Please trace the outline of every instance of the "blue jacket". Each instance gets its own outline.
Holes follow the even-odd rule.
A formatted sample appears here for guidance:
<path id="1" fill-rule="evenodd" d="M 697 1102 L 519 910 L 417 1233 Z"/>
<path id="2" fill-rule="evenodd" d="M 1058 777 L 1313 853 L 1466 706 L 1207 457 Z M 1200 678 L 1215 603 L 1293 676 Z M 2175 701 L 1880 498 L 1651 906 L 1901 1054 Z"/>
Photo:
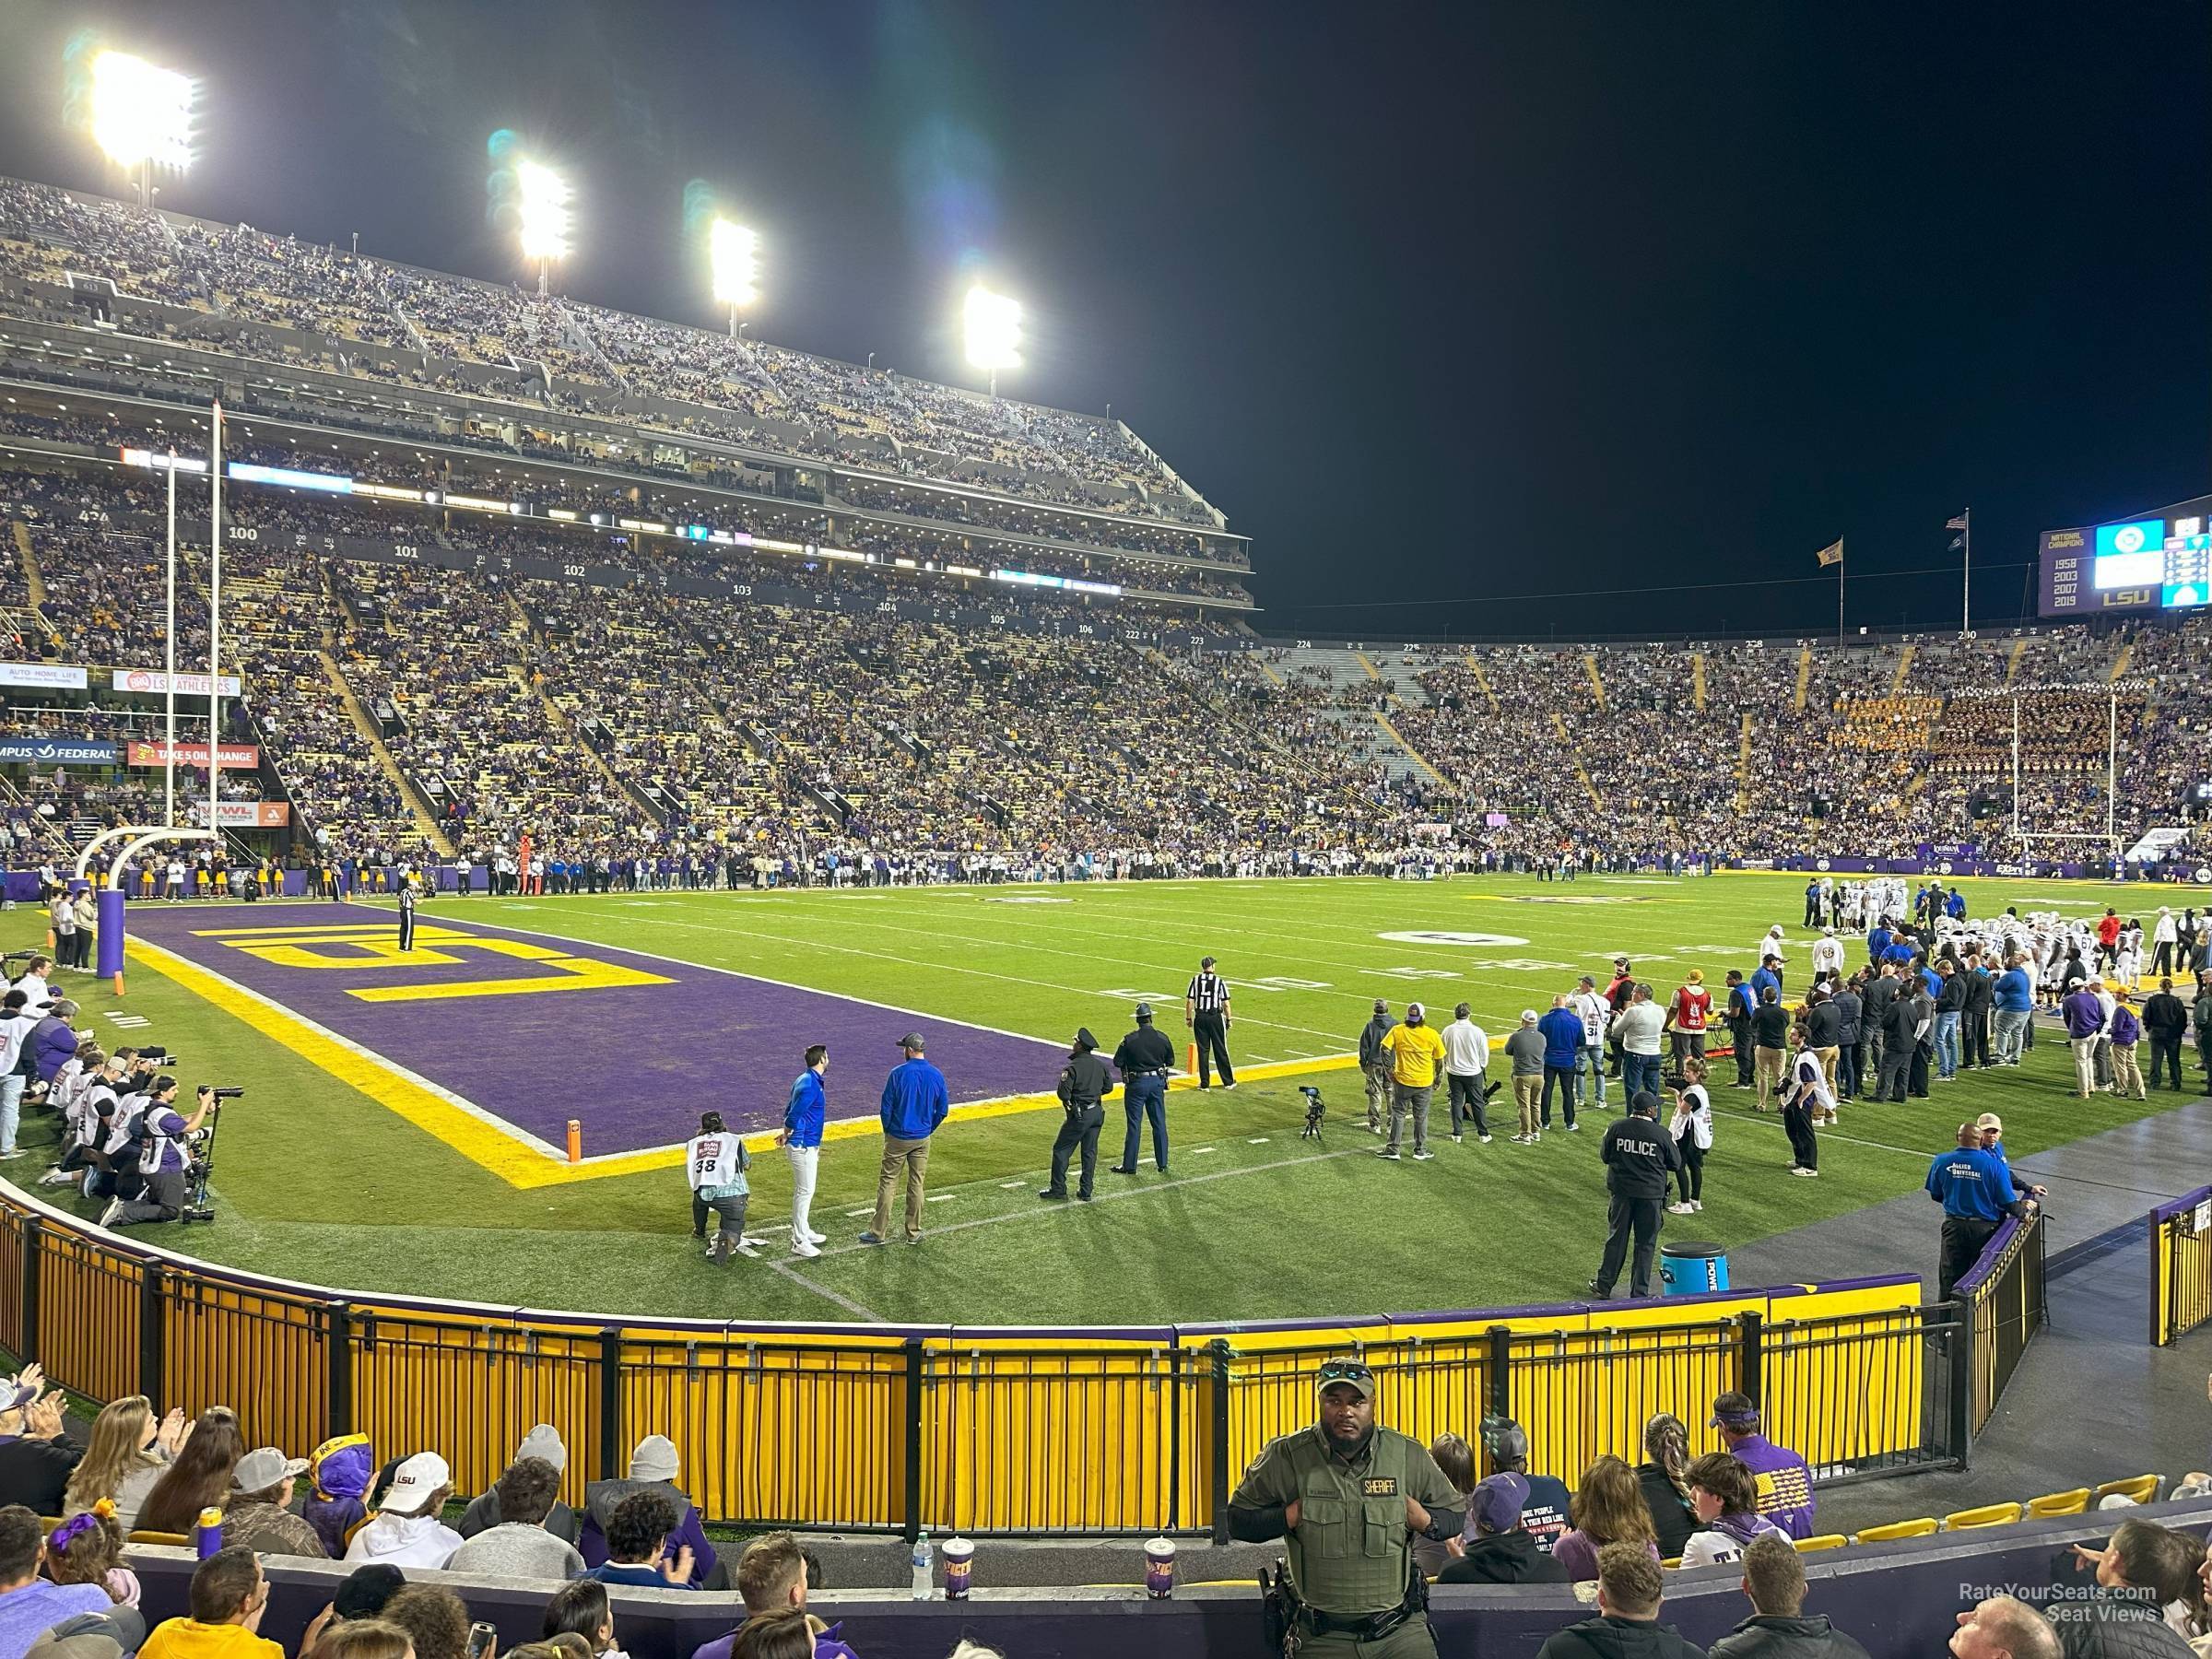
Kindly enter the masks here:
<path id="1" fill-rule="evenodd" d="M 819 1147 L 822 1141 L 826 1105 L 826 1095 L 820 1077 L 810 1067 L 800 1074 L 792 1086 L 783 1118 L 789 1146 L 805 1148 Z"/>
<path id="2" fill-rule="evenodd" d="M 1763 1000 L 1763 990 L 1770 986 L 1774 987 L 1779 994 L 1781 984 L 1780 977 L 1762 965 L 1750 975 L 1746 982 L 1749 989 L 1748 998 L 1755 1009 Z"/>
<path id="3" fill-rule="evenodd" d="M 889 1072 L 880 1102 L 880 1120 L 886 1135 L 909 1141 L 926 1138 L 945 1120 L 950 1107 L 944 1075 L 924 1058 L 907 1059 Z"/>
<path id="4" fill-rule="evenodd" d="M 1878 962 L 1888 949 L 1893 936 L 1888 929 L 1877 925 L 1866 935 L 1869 959 Z"/>
<path id="5" fill-rule="evenodd" d="M 1942 1204 L 1947 1216 L 1987 1221 L 1999 1221 L 2018 1198 L 2005 1160 L 1985 1148 L 1956 1148 L 1938 1154 L 1932 1161 L 1924 1185 L 1930 1198 Z"/>
<path id="6" fill-rule="evenodd" d="M 1573 1069 L 1584 1042 L 1584 1030 L 1581 1017 L 1570 1008 L 1555 1007 L 1545 1014 L 1538 1021 L 1538 1029 L 1546 1040 L 1545 1064 L 1549 1067 Z"/>
<path id="7" fill-rule="evenodd" d="M 1994 1006 L 1997 1011 L 2011 1012 L 2030 1012 L 2032 1006 L 2032 987 L 2029 974 L 2023 968 L 2014 967 L 2007 970 L 1996 979 L 1994 988 Z"/>

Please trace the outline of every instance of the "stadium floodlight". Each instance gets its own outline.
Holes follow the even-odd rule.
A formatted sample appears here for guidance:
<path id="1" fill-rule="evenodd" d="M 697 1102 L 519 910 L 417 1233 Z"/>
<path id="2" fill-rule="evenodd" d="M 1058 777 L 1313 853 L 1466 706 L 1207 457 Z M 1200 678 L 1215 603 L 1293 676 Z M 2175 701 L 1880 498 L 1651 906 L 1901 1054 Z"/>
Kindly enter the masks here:
<path id="1" fill-rule="evenodd" d="M 729 307 L 730 333 L 735 336 L 739 331 L 738 311 L 759 300 L 758 236 L 752 229 L 718 216 L 710 226 L 709 248 L 714 300 Z"/>
<path id="2" fill-rule="evenodd" d="M 997 371 L 1021 366 L 1022 309 L 1018 302 L 978 285 L 971 288 L 963 304 L 967 362 L 989 372 L 991 395 L 995 396 Z"/>
<path id="3" fill-rule="evenodd" d="M 136 178 L 143 207 L 151 204 L 153 169 L 182 171 L 190 164 L 194 84 L 190 76 L 162 68 L 128 53 L 101 51 L 91 65 L 91 129 L 94 139 L 112 161 Z"/>
<path id="4" fill-rule="evenodd" d="M 520 244 L 524 257 L 538 265 L 540 295 L 547 293 L 550 265 L 567 257 L 571 250 L 571 189 L 564 179 L 553 170 L 535 161 L 524 160 L 518 164 L 514 172 L 519 194 Z"/>

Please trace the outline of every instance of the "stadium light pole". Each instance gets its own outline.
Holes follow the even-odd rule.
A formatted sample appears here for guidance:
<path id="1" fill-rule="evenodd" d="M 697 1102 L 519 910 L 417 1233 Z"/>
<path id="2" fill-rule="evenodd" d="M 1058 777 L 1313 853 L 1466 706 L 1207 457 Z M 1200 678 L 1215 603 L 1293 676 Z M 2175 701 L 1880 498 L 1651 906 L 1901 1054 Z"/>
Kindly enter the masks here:
<path id="1" fill-rule="evenodd" d="M 1021 365 L 1022 308 L 1018 302 L 978 285 L 969 289 L 963 311 L 967 360 L 971 366 L 984 370 L 988 373 L 990 395 L 997 397 L 997 376 L 1000 370 L 1018 368 Z"/>
<path id="2" fill-rule="evenodd" d="M 571 188 L 556 171 L 528 159 L 517 165 L 516 179 L 520 195 L 520 246 L 524 259 L 538 265 L 538 293 L 542 297 L 549 292 L 549 271 L 552 264 L 566 258 L 571 250 Z"/>
<path id="3" fill-rule="evenodd" d="M 756 303 L 759 298 L 759 241 L 756 231 L 718 216 L 710 226 L 710 259 L 713 295 L 717 302 L 727 306 L 731 336 L 737 337 L 741 334 L 740 309 Z"/>
<path id="4" fill-rule="evenodd" d="M 91 65 L 91 135 L 107 158 L 135 180 L 142 209 L 152 206 L 154 169 L 181 171 L 190 165 L 194 82 L 181 72 L 163 69 L 128 53 L 101 51 Z"/>

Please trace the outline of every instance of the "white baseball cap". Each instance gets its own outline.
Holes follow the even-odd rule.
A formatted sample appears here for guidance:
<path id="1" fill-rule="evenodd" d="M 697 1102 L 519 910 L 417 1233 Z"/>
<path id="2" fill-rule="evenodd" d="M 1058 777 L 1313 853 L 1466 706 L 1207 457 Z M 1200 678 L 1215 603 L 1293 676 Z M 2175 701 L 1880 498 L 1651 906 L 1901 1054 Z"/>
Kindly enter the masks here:
<path id="1" fill-rule="evenodd" d="M 432 1494 L 451 1482 L 450 1466 L 439 1453 L 426 1452 L 409 1456 L 397 1468 L 382 1504 L 382 1510 L 408 1513 L 419 1512 L 423 1505 Z"/>
<path id="2" fill-rule="evenodd" d="M 1521 1015 L 1521 1021 L 1525 1024 L 1535 1024 L 1538 1018 L 1537 1013 L 1532 1009 L 1524 1009 Z"/>

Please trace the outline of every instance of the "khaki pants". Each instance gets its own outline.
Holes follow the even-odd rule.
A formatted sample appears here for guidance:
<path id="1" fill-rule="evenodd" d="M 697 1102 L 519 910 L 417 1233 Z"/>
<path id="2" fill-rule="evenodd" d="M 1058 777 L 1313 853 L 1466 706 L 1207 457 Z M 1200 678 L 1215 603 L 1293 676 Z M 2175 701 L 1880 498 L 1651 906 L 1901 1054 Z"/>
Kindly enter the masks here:
<path id="1" fill-rule="evenodd" d="M 2145 1081 L 2137 1063 L 2137 1045 L 2112 1043 L 2110 1048 L 2111 1065 L 2115 1092 L 2122 1096 L 2140 1100 L 2147 1099 Z"/>
<path id="2" fill-rule="evenodd" d="M 1518 1110 L 1521 1135 L 1531 1135 L 1537 1134 L 1540 1124 L 1540 1103 L 1544 1079 L 1541 1073 L 1526 1075 L 1516 1074 L 1512 1080 Z"/>
<path id="3" fill-rule="evenodd" d="M 1389 1116 L 1394 1090 L 1394 1068 L 1387 1059 L 1383 1063 L 1364 1067 L 1368 1113 L 1367 1126 L 1371 1132 L 1380 1132 L 1384 1126 Z"/>
<path id="4" fill-rule="evenodd" d="M 1783 1080 L 1785 1054 L 1782 1048 L 1759 1046 L 1755 1048 L 1756 1079 L 1758 1088 L 1757 1106 L 1763 1110 L 1771 1093 L 1779 1094 Z"/>
<path id="5" fill-rule="evenodd" d="M 1835 1098 L 1837 1091 L 1839 1055 L 1839 1047 L 1824 1047 L 1814 1050 L 1822 1065 L 1830 1099 Z"/>
<path id="6" fill-rule="evenodd" d="M 2072 1046 L 2077 1075 L 2077 1093 L 2081 1098 L 2086 1098 L 2097 1090 L 2096 1053 L 2100 1039 L 2096 1037 L 2072 1039 Z"/>
<path id="7" fill-rule="evenodd" d="M 878 1238 L 888 1238 L 893 1197 L 903 1171 L 905 1190 L 904 1221 L 906 1237 L 911 1241 L 921 1237 L 924 1195 L 924 1182 L 930 1145 L 928 1138 L 907 1140 L 888 1135 L 884 1137 L 880 1177 L 872 1230 Z"/>

